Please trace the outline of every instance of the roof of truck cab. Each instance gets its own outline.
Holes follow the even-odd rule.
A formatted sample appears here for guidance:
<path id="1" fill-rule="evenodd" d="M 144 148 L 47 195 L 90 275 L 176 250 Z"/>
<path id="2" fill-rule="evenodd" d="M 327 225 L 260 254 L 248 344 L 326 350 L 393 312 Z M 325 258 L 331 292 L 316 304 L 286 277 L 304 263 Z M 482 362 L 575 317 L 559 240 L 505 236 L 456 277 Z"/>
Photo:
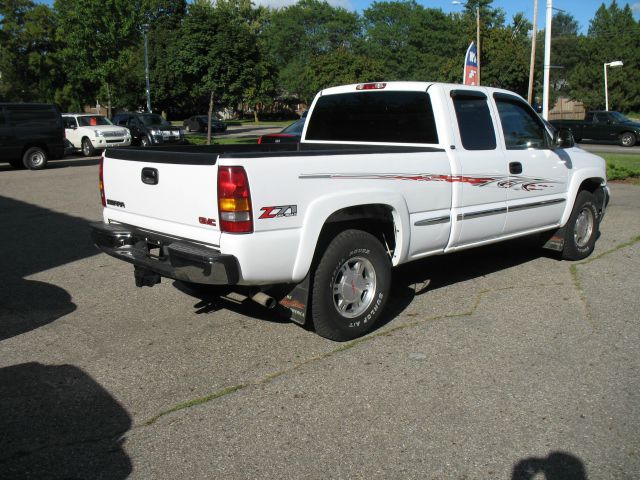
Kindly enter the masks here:
<path id="1" fill-rule="evenodd" d="M 480 85 L 481 86 L 475 86 L 438 82 L 399 81 L 392 81 L 388 82 L 369 82 L 332 87 L 322 90 L 318 95 L 329 95 L 359 92 L 386 91 L 425 91 L 432 86 L 447 86 L 462 90 L 476 90 L 483 91 L 487 93 L 502 93 L 516 96 L 522 98 L 521 96 L 514 92 L 508 90 Z M 358 88 L 364 85 L 370 85 L 375 84 L 384 85 L 383 87 L 369 90 Z"/>

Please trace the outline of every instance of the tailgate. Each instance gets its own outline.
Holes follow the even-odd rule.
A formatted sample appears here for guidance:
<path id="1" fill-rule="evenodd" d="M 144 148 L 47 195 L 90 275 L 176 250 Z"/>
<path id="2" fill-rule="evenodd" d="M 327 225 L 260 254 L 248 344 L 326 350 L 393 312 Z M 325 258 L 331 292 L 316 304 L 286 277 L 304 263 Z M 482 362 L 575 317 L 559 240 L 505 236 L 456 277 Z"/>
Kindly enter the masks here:
<path id="1" fill-rule="evenodd" d="M 148 148 L 144 149 L 129 149 L 107 150 L 104 157 L 102 170 L 106 202 L 104 213 L 105 222 L 118 222 L 180 238 L 184 238 L 212 245 L 218 245 L 220 237 L 217 198 L 217 154 L 213 152 L 164 151 Z"/>

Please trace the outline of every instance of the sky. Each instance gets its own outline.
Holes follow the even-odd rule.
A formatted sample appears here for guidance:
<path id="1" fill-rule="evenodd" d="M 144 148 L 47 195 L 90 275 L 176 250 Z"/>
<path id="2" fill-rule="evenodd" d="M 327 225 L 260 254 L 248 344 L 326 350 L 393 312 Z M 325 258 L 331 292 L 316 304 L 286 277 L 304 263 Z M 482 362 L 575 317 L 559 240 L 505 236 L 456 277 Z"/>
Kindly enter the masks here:
<path id="1" fill-rule="evenodd" d="M 612 0 L 553 0 L 553 7 L 560 9 L 571 15 L 579 22 L 580 32 L 586 34 L 589 27 L 590 20 L 594 17 L 595 13 L 602 4 L 609 6 Z M 533 23 L 534 0 L 493 0 L 493 8 L 502 8 L 506 13 L 506 20 L 509 24 L 513 15 L 521 11 Z M 415 0 L 426 8 L 442 9 L 445 13 L 462 11 L 463 5 L 454 5 L 451 0 Z M 360 12 L 369 6 L 374 0 L 326 0 L 331 4 Z M 538 0 L 538 11 L 537 28 L 542 29 L 545 25 L 547 0 Z M 296 0 L 253 0 L 255 4 L 277 7 L 296 3 Z M 640 0 L 617 0 L 618 5 L 623 8 L 625 4 L 629 4 L 633 10 L 635 19 L 640 21 Z"/>
<path id="2" fill-rule="evenodd" d="M 574 17 L 579 23 L 580 33 L 586 34 L 588 30 L 590 21 L 603 3 L 607 6 L 611 5 L 611 0 L 552 0 L 554 9 L 560 9 Z M 506 13 L 506 22 L 510 23 L 513 15 L 521 11 L 533 23 L 534 0 L 493 0 L 493 8 L 502 8 Z M 446 13 L 463 11 L 463 5 L 456 5 L 450 0 L 415 0 L 420 4 L 427 8 L 441 9 Z M 366 9 L 375 0 L 327 0 L 329 4 L 360 12 Z M 252 0 L 254 4 L 275 7 L 280 7 L 297 3 L 297 0 Z M 547 0 L 538 0 L 538 13 L 537 26 L 538 30 L 543 29 L 546 21 L 546 10 Z M 635 20 L 640 20 L 640 0 L 617 0 L 618 5 L 622 8 L 627 4 L 631 7 Z M 54 0 L 39 0 L 43 3 L 51 5 Z M 462 4 L 466 0 L 459 0 Z"/>

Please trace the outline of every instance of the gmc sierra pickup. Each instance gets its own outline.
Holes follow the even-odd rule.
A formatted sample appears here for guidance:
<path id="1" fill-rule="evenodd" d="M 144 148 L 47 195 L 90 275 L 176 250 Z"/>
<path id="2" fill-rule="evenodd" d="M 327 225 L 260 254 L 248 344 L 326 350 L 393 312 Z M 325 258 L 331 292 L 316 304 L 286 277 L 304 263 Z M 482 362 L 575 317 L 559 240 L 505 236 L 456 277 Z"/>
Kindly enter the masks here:
<path id="1" fill-rule="evenodd" d="M 388 301 L 392 267 L 418 259 L 541 232 L 548 248 L 558 250 L 564 259 L 575 260 L 588 256 L 593 250 L 609 196 L 603 159 L 575 147 L 570 131 L 560 130 L 552 136 L 536 113 L 519 95 L 499 89 L 423 82 L 394 82 L 351 85 L 325 89 L 315 97 L 299 144 L 107 149 L 100 164 L 100 191 L 104 207 L 103 222 L 92 224 L 93 242 L 107 254 L 133 264 L 137 286 L 153 286 L 163 277 L 200 284 L 235 286 L 260 303 L 286 310 L 291 319 L 299 323 L 311 322 L 318 334 L 341 342 L 370 332 Z"/>

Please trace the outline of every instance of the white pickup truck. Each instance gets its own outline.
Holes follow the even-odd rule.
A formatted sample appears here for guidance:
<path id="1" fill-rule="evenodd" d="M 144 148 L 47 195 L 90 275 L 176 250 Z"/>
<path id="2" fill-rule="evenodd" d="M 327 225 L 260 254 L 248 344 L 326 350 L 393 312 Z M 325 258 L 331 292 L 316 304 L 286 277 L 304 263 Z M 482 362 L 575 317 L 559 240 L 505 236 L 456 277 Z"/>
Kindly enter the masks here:
<path id="1" fill-rule="evenodd" d="M 552 132 L 519 95 L 499 89 L 424 82 L 392 82 L 342 86 L 324 90 L 315 97 L 299 144 L 107 149 L 100 167 L 100 190 L 104 207 L 103 222 L 92 224 L 93 242 L 105 252 L 133 264 L 137 286 L 152 286 L 165 277 L 199 284 L 232 285 L 260 303 L 286 310 L 292 320 L 301 323 L 310 321 L 318 334 L 341 342 L 365 334 L 377 323 L 388 299 L 392 267 L 418 259 L 541 232 L 547 247 L 559 251 L 564 259 L 578 260 L 591 254 L 609 198 L 604 160 L 575 147 L 570 131 Z"/>

